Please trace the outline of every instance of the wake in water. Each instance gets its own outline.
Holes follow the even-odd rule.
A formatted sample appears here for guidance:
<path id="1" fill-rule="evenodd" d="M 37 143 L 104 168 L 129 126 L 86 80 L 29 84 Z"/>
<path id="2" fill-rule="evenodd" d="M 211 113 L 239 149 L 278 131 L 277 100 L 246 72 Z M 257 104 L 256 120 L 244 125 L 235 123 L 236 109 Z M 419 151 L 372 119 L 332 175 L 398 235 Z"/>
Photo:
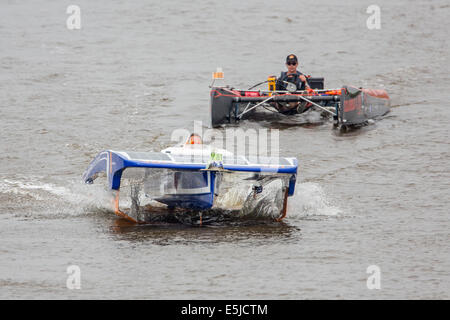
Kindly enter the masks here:
<path id="1" fill-rule="evenodd" d="M 270 111 L 258 111 L 254 113 L 251 120 L 249 119 L 248 121 L 254 121 L 260 123 L 265 122 L 270 123 L 270 127 L 277 127 L 304 126 L 314 126 L 321 125 L 327 123 L 331 123 L 332 119 L 326 115 L 323 111 L 319 111 L 311 109 L 303 113 L 294 115 L 285 115 L 276 111 L 268 112 Z"/>
<path id="2" fill-rule="evenodd" d="M 18 216 L 22 212 L 26 217 L 47 218 L 58 218 L 102 214 L 107 213 L 113 215 L 112 205 L 113 195 L 100 184 L 87 186 L 80 181 L 70 181 L 64 184 L 42 182 L 40 177 L 16 177 L 0 180 L 0 196 Z M 278 212 L 282 198 L 279 182 L 275 180 L 265 186 L 265 192 L 257 201 L 253 201 L 251 188 L 242 188 L 242 184 L 231 188 L 219 199 L 218 208 L 204 211 L 200 216 L 198 211 L 182 209 L 169 209 L 165 206 L 154 202 L 148 203 L 143 209 L 147 210 L 148 215 L 146 220 L 150 223 L 179 223 L 189 225 L 224 225 L 264 223 L 272 223 L 279 214 Z M 297 183 L 295 195 L 289 198 L 287 216 L 283 221 L 289 222 L 313 216 L 336 216 L 342 213 L 341 209 L 332 204 L 320 185 L 310 182 L 305 183 Z M 129 204 L 132 211 L 133 202 L 131 197 Z"/>

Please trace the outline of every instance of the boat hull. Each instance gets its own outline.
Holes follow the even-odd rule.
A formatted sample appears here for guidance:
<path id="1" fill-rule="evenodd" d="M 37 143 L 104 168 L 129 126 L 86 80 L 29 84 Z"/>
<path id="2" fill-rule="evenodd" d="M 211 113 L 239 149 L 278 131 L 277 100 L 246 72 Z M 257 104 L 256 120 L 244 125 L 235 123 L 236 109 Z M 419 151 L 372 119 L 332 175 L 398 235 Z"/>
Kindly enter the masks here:
<path id="1" fill-rule="evenodd" d="M 226 88 L 212 88 L 211 92 L 210 103 L 211 125 L 214 127 L 227 124 L 237 123 L 242 119 L 249 118 L 256 109 L 269 103 L 273 105 L 290 103 L 309 102 L 308 107 L 328 108 L 333 115 L 336 126 L 353 126 L 365 124 L 370 119 L 374 119 L 388 113 L 390 109 L 390 100 L 386 90 L 381 90 L 358 88 L 343 85 L 342 89 L 321 90 L 309 93 L 304 92 L 275 94 L 263 93 L 256 91 L 249 91 L 233 90 Z M 290 115 L 294 115 L 302 112 L 295 108 L 289 113 L 285 113 L 278 108 L 279 112 Z"/>
<path id="2" fill-rule="evenodd" d="M 340 125 L 348 126 L 362 124 L 368 120 L 383 116 L 390 111 L 390 102 L 388 94 L 385 90 L 380 90 L 357 88 L 345 86 L 341 92 L 341 105 L 339 109 L 339 121 Z"/>
<path id="3" fill-rule="evenodd" d="M 278 216 L 282 206 L 278 200 L 278 205 L 273 206 L 271 196 L 285 191 L 290 197 L 294 192 L 298 163 L 296 158 L 254 157 L 232 156 L 225 153 L 219 153 L 220 157 L 215 153 L 198 150 L 185 146 L 186 155 L 175 148 L 165 150 L 166 152 L 148 152 L 104 151 L 97 155 L 83 174 L 83 180 L 91 185 L 97 178 L 103 178 L 114 197 L 114 210 L 117 215 L 137 223 L 151 222 L 163 215 L 168 216 L 182 214 L 183 210 L 196 213 L 214 210 L 239 212 L 244 208 L 246 212 L 264 212 L 268 211 Z M 271 180 L 282 180 L 280 184 L 273 184 Z"/>
<path id="4" fill-rule="evenodd" d="M 153 199 L 170 207 L 176 207 L 188 209 L 201 210 L 212 208 L 214 201 L 215 180 L 216 173 L 212 171 L 206 172 L 191 172 L 187 171 L 185 172 L 175 172 L 173 175 L 173 181 L 170 181 L 170 186 L 166 186 L 169 192 L 160 197 Z"/>
<path id="5" fill-rule="evenodd" d="M 206 193 L 204 194 L 166 195 L 160 198 L 155 198 L 154 200 L 164 204 L 171 208 L 177 207 L 182 208 L 188 209 L 203 210 L 211 208 L 213 206 L 214 198 L 214 193 Z"/>

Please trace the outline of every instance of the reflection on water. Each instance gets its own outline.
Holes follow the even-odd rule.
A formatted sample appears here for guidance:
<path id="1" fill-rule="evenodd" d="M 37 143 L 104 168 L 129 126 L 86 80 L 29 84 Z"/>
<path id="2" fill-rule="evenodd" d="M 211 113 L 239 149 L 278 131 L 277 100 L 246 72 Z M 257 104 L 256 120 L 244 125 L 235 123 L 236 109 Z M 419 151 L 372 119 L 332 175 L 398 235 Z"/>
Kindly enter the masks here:
<path id="1" fill-rule="evenodd" d="M 319 111 L 312 109 L 301 114 L 289 115 L 285 115 L 278 112 L 261 111 L 257 111 L 253 112 L 250 119 L 245 119 L 243 125 L 248 124 L 258 124 L 262 127 L 273 129 L 277 129 L 281 130 L 286 129 L 293 127 L 314 128 L 318 126 L 324 125 L 328 125 L 332 126 L 332 118 L 327 115 L 328 114 L 323 114 Z"/>
<path id="2" fill-rule="evenodd" d="M 108 229 L 110 233 L 115 239 L 131 241 L 144 241 L 149 243 L 166 245 L 184 243 L 182 244 L 208 242 L 215 243 L 228 242 L 253 241 L 257 240 L 282 242 L 290 240 L 294 237 L 299 238 L 301 234 L 299 228 L 283 222 L 244 219 L 239 222 L 236 220 L 232 223 L 229 222 L 220 224 L 196 226 L 177 223 L 166 223 L 162 222 L 138 225 L 120 218 L 115 218 L 108 222 Z"/>

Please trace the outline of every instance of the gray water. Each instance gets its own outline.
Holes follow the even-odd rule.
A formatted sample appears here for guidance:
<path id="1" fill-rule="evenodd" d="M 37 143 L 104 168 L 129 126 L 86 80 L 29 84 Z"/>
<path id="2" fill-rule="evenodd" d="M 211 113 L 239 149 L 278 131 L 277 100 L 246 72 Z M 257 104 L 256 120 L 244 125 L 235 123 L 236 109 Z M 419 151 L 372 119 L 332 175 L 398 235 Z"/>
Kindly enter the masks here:
<path id="1" fill-rule="evenodd" d="M 450 6 L 447 1 L 376 1 L 381 9 L 381 30 L 369 30 L 366 26 L 368 1 L 283 1 L 228 1 L 224 2 L 156 1 L 75 1 L 81 8 L 81 30 L 66 29 L 66 3 L 59 1 L 7 1 L 0 3 L 0 210 L 0 298 L 56 298 L 219 299 L 387 298 L 442 299 L 450 298 L 449 209 L 450 166 L 449 53 Z M 361 129 L 342 135 L 328 121 L 314 126 L 280 124 L 276 121 L 242 122 L 242 128 L 271 128 L 280 130 L 280 155 L 299 158 L 299 174 L 295 196 L 289 200 L 287 218 L 281 223 L 219 225 L 201 228 L 183 225 L 132 226 L 123 222 L 110 211 L 101 185 L 88 186 L 81 183 L 81 174 L 96 154 L 105 149 L 146 151 L 171 146 L 170 134 L 177 128 L 193 129 L 193 120 L 207 124 L 211 72 L 222 66 L 226 84 L 245 88 L 283 70 L 285 56 L 293 52 L 299 56 L 301 72 L 325 77 L 327 87 L 339 87 L 344 84 L 387 89 L 394 107 L 387 117 Z M 368 290 L 366 269 L 372 264 L 381 268 L 381 289 Z M 67 266 L 78 265 L 81 271 L 81 290 L 67 289 Z"/>

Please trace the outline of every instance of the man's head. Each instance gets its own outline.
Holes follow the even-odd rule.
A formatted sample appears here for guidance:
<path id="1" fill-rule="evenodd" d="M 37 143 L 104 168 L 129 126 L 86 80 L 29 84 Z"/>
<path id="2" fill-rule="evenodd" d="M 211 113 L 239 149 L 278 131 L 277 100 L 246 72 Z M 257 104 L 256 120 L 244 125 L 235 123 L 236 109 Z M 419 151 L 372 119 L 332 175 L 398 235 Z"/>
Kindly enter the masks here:
<path id="1" fill-rule="evenodd" d="M 287 56 L 286 61 L 286 65 L 289 73 L 294 73 L 296 70 L 298 65 L 298 61 L 297 57 L 293 54 L 291 54 Z"/>

